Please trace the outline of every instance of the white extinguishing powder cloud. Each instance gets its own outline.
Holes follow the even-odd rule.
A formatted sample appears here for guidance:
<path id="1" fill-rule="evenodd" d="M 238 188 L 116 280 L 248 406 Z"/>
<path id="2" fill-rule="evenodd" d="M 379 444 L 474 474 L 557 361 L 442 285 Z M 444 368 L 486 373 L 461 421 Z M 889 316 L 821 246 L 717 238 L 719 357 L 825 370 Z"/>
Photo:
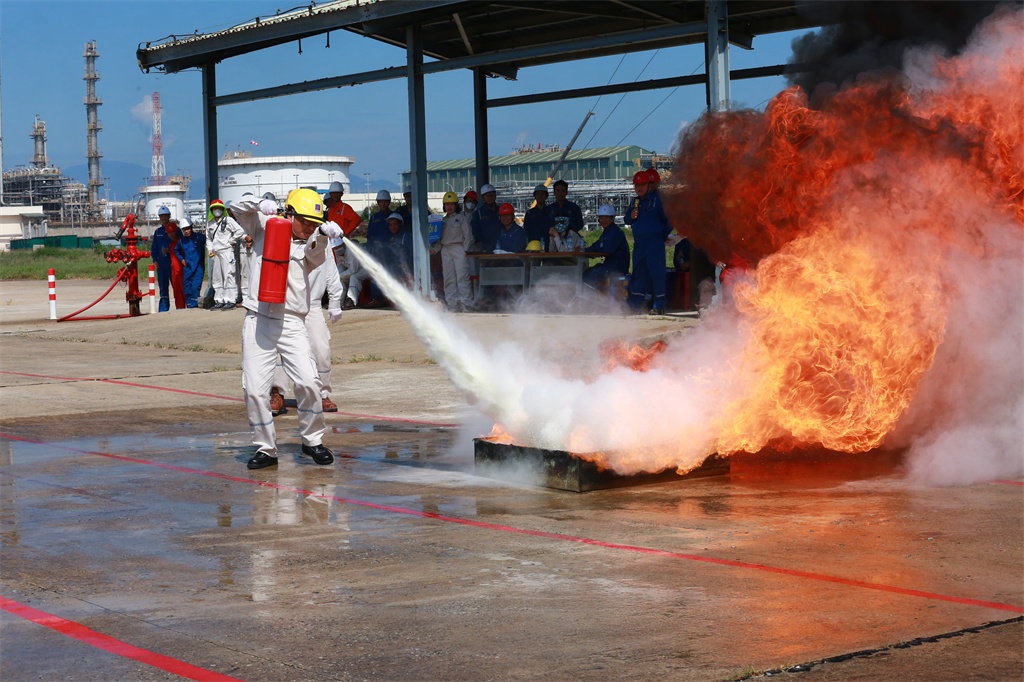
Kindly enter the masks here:
<path id="1" fill-rule="evenodd" d="M 1014 211 L 995 204 L 985 188 L 958 186 L 971 180 L 938 168 L 915 168 L 889 157 L 857 170 L 846 191 L 873 185 L 880 187 L 875 195 L 851 196 L 843 226 L 844 236 L 863 242 L 863 253 L 871 254 L 893 295 L 933 294 L 942 335 L 936 354 L 905 413 L 885 440 L 885 446 L 907 449 L 910 480 L 926 484 L 962 484 L 1024 474 L 1024 229 Z M 353 244 L 352 249 L 402 311 L 435 360 L 476 408 L 496 420 L 518 444 L 583 453 L 597 453 L 597 458 L 620 473 L 694 468 L 715 450 L 725 418 L 765 380 L 756 362 L 743 359 L 752 335 L 752 322 L 731 307 L 716 311 L 690 333 L 672 339 L 644 373 L 622 366 L 603 372 L 597 343 L 580 338 L 574 356 L 555 359 L 543 351 L 544 329 L 536 329 L 534 343 L 508 341 L 488 347 L 465 333 L 452 319 L 428 308 Z M 927 98 L 927 91 L 960 86 L 966 77 L 975 92 L 998 87 L 994 64 L 1023 58 L 1024 26 L 1021 12 L 988 25 L 964 59 L 987 55 L 954 86 L 934 78 L 938 56 L 921 52 L 909 61 L 913 96 Z M 996 100 L 1009 107 L 1011 124 L 1024 128 L 1024 92 Z M 900 234 L 900 225 L 925 226 L 931 220 L 942 222 L 941 229 Z M 1024 149 L 1013 156 L 1019 174 L 1024 166 Z M 826 264 L 841 277 L 842 262 Z M 897 197 L 883 206 L 877 197 Z M 1009 139 L 1024 139 L 1019 129 Z M 929 303 L 908 299 L 908 306 Z"/>

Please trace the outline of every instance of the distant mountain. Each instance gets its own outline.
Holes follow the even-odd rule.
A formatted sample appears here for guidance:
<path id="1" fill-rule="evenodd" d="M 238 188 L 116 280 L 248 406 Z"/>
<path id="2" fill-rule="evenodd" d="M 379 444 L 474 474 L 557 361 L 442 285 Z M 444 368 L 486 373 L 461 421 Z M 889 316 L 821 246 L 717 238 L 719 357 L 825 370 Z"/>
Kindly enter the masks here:
<path id="1" fill-rule="evenodd" d="M 391 181 L 377 179 L 370 177 L 370 185 L 371 191 L 377 191 L 385 189 L 393 193 L 399 192 L 401 188 L 399 184 Z M 354 179 L 350 179 L 351 189 L 354 192 L 358 191 L 360 192 L 365 191 L 365 182 L 359 183 Z"/>
<path id="2" fill-rule="evenodd" d="M 109 197 L 111 201 L 126 201 L 139 192 L 139 188 L 143 186 L 148 182 L 151 169 L 138 164 L 114 161 L 101 161 L 101 171 L 105 179 L 105 185 L 100 189 L 102 199 L 107 199 L 109 190 Z M 84 184 L 88 185 L 88 165 L 77 165 L 61 169 L 64 175 Z M 202 198 L 205 193 L 204 189 L 205 181 L 203 177 L 194 177 L 190 184 L 189 198 Z"/>

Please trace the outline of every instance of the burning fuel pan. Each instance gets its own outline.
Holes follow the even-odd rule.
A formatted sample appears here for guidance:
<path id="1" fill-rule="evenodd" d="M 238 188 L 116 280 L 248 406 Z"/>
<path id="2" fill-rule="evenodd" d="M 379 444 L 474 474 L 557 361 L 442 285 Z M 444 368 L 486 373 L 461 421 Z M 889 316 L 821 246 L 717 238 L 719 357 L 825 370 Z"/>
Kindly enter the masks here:
<path id="1" fill-rule="evenodd" d="M 594 463 L 569 452 L 529 447 L 503 443 L 487 438 L 476 438 L 474 442 L 474 456 L 476 473 L 484 477 L 530 483 L 549 488 L 578 492 L 641 485 L 729 474 L 729 459 L 716 456 L 710 457 L 697 469 L 682 475 L 677 474 L 673 468 L 657 473 L 646 473 L 628 476 L 620 475 L 610 470 L 602 470 Z"/>

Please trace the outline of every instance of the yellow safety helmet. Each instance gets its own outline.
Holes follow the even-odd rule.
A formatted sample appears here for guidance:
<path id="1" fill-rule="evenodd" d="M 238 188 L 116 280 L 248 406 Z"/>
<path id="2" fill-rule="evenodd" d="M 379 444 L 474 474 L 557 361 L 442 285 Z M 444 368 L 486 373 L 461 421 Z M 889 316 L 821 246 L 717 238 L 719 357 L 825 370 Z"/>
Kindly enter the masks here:
<path id="1" fill-rule="evenodd" d="M 324 221 L 322 198 L 316 191 L 306 188 L 297 188 L 290 191 L 286 200 L 286 214 L 293 214 L 321 225 Z"/>
<path id="2" fill-rule="evenodd" d="M 538 240 L 532 240 L 527 244 L 526 249 L 527 252 L 538 252 L 542 251 L 542 243 Z"/>
<path id="3" fill-rule="evenodd" d="M 442 204 L 451 203 L 459 203 L 458 195 L 454 192 L 449 191 L 444 194 L 442 200 Z"/>

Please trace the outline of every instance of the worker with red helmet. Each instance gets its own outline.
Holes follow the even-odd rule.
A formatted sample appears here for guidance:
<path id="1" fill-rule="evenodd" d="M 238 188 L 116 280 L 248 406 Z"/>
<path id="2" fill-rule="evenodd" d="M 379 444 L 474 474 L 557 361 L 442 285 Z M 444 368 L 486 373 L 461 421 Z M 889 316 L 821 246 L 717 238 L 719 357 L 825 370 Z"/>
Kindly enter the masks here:
<path id="1" fill-rule="evenodd" d="M 527 247 L 528 239 L 525 229 L 515 220 L 515 211 L 513 205 L 509 203 L 503 203 L 498 208 L 498 214 L 502 229 L 497 241 L 494 253 L 524 253 Z"/>
<path id="2" fill-rule="evenodd" d="M 630 203 L 623 221 L 632 227 L 634 240 L 633 259 L 633 270 L 630 286 L 630 305 L 635 309 L 640 309 L 649 302 L 651 315 L 664 313 L 666 306 L 666 281 L 665 244 L 671 230 L 658 192 L 649 170 L 645 168 L 635 173 L 633 179 L 636 196 Z"/>
<path id="3" fill-rule="evenodd" d="M 463 209 L 467 216 L 471 215 L 478 205 L 479 199 L 477 192 L 473 190 L 465 192 L 463 199 Z"/>
<path id="4" fill-rule="evenodd" d="M 221 200 L 215 199 L 210 203 L 207 230 L 207 241 L 211 263 L 210 283 L 213 288 L 215 304 L 210 309 L 217 310 L 235 309 L 238 291 L 236 276 L 236 245 L 241 243 L 245 237 L 245 233 L 237 221 L 228 215 L 227 208 Z"/>
<path id="5" fill-rule="evenodd" d="M 343 230 L 334 222 L 325 222 L 322 199 L 315 190 L 299 187 L 289 193 L 285 205 L 290 241 L 287 245 L 288 260 L 282 275 L 283 281 L 273 282 L 283 288 L 283 304 L 260 300 L 263 278 L 265 241 L 269 221 L 280 219 L 262 213 L 257 198 L 249 193 L 231 207 L 241 227 L 254 241 L 249 285 L 242 304 L 246 311 L 242 332 L 242 373 L 244 398 L 256 452 L 246 465 L 250 470 L 278 465 L 276 434 L 270 407 L 270 395 L 275 367 L 279 356 L 286 374 L 293 384 L 297 403 L 303 454 L 311 457 L 316 464 L 325 465 L 333 463 L 333 454 L 321 443 L 326 430 L 316 368 L 305 320 L 311 309 L 310 292 L 310 277 L 313 271 L 324 263 L 330 238 L 342 238 Z M 272 274 L 279 263 L 268 259 L 268 273 Z M 274 241 L 275 250 L 281 245 Z"/>

